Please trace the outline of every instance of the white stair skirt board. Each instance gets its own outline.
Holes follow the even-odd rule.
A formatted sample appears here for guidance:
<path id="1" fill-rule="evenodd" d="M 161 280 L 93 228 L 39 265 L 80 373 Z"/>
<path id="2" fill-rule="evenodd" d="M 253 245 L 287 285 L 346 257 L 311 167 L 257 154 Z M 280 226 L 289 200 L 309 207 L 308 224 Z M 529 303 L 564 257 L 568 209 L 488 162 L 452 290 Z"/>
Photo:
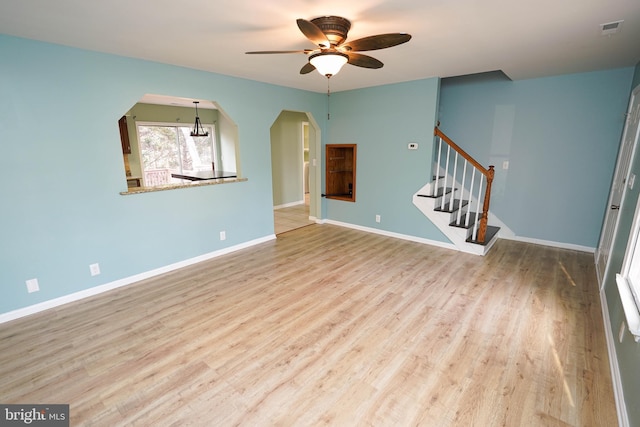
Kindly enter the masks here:
<path id="1" fill-rule="evenodd" d="M 484 256 L 491 248 L 497 239 L 497 235 L 492 238 L 486 245 L 481 245 L 467 242 L 468 234 L 468 230 L 463 228 L 455 227 L 450 226 L 452 216 L 450 213 L 434 211 L 438 198 L 422 197 L 418 195 L 432 194 L 433 190 L 432 183 L 428 183 L 419 190 L 413 196 L 413 204 L 433 223 L 438 227 L 459 251 L 472 254 Z"/>

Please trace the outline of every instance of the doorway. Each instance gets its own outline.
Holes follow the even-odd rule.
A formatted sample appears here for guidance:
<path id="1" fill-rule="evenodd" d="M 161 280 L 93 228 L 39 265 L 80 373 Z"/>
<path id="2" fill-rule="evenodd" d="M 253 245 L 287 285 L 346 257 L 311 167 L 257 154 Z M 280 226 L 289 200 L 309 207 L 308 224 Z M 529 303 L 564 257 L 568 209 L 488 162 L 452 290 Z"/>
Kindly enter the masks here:
<path id="1" fill-rule="evenodd" d="M 630 102 L 615 170 L 603 226 L 596 254 L 596 268 L 597 276 L 601 290 L 604 285 L 604 278 L 607 274 L 613 241 L 617 229 L 620 206 L 624 196 L 627 186 L 640 185 L 640 183 L 634 183 L 635 178 L 629 180 L 629 169 L 638 139 L 640 116 L 640 85 L 633 90 Z"/>
<path id="2" fill-rule="evenodd" d="M 318 199 L 320 191 L 318 187 L 320 180 L 318 174 L 319 157 L 318 153 L 319 141 L 319 130 L 312 118 L 306 113 L 287 111 L 282 111 L 270 129 L 271 143 L 272 189 L 274 216 L 274 230 L 276 235 L 315 223 L 320 203 Z"/>

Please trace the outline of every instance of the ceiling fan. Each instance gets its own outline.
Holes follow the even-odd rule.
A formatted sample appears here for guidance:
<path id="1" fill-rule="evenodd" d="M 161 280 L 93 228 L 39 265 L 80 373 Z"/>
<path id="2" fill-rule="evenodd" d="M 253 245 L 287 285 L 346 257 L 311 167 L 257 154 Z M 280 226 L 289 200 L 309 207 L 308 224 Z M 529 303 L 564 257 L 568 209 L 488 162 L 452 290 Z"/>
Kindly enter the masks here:
<path id="1" fill-rule="evenodd" d="M 246 52 L 246 54 L 279 54 L 302 53 L 308 56 L 308 63 L 301 68 L 300 74 L 307 74 L 315 70 L 328 78 L 336 74 L 345 63 L 360 67 L 374 69 L 382 68 L 384 64 L 375 58 L 356 52 L 384 49 L 408 42 L 412 36 L 405 33 L 392 33 L 369 36 L 349 42 L 346 42 L 348 32 L 351 26 L 351 22 L 344 18 L 336 16 L 323 16 L 311 20 L 297 19 L 297 24 L 301 32 L 312 42 L 319 47 L 312 49 L 285 51 L 260 51 Z"/>

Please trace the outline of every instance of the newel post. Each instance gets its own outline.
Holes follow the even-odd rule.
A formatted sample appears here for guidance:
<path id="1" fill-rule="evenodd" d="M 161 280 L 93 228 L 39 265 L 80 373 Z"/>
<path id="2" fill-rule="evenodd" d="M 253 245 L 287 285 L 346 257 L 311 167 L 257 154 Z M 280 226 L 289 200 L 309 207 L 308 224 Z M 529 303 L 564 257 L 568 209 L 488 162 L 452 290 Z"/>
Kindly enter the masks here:
<path id="1" fill-rule="evenodd" d="M 488 215 L 490 203 L 492 181 L 493 181 L 495 172 L 493 164 L 488 169 L 486 175 L 486 187 L 482 215 L 480 221 L 477 239 L 479 243 L 484 243 L 485 239 L 488 219 Z"/>

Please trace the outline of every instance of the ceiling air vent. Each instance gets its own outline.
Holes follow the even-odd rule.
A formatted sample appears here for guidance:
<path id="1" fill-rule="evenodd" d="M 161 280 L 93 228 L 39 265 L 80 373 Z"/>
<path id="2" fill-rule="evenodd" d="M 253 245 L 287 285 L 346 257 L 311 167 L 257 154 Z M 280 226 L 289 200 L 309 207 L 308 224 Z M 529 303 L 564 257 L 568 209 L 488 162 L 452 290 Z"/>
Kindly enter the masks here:
<path id="1" fill-rule="evenodd" d="M 610 35 L 618 33 L 621 29 L 621 27 L 624 21 L 620 19 L 620 21 L 611 22 L 609 23 L 601 24 L 601 30 L 602 28 L 601 34 L 604 35 Z"/>

